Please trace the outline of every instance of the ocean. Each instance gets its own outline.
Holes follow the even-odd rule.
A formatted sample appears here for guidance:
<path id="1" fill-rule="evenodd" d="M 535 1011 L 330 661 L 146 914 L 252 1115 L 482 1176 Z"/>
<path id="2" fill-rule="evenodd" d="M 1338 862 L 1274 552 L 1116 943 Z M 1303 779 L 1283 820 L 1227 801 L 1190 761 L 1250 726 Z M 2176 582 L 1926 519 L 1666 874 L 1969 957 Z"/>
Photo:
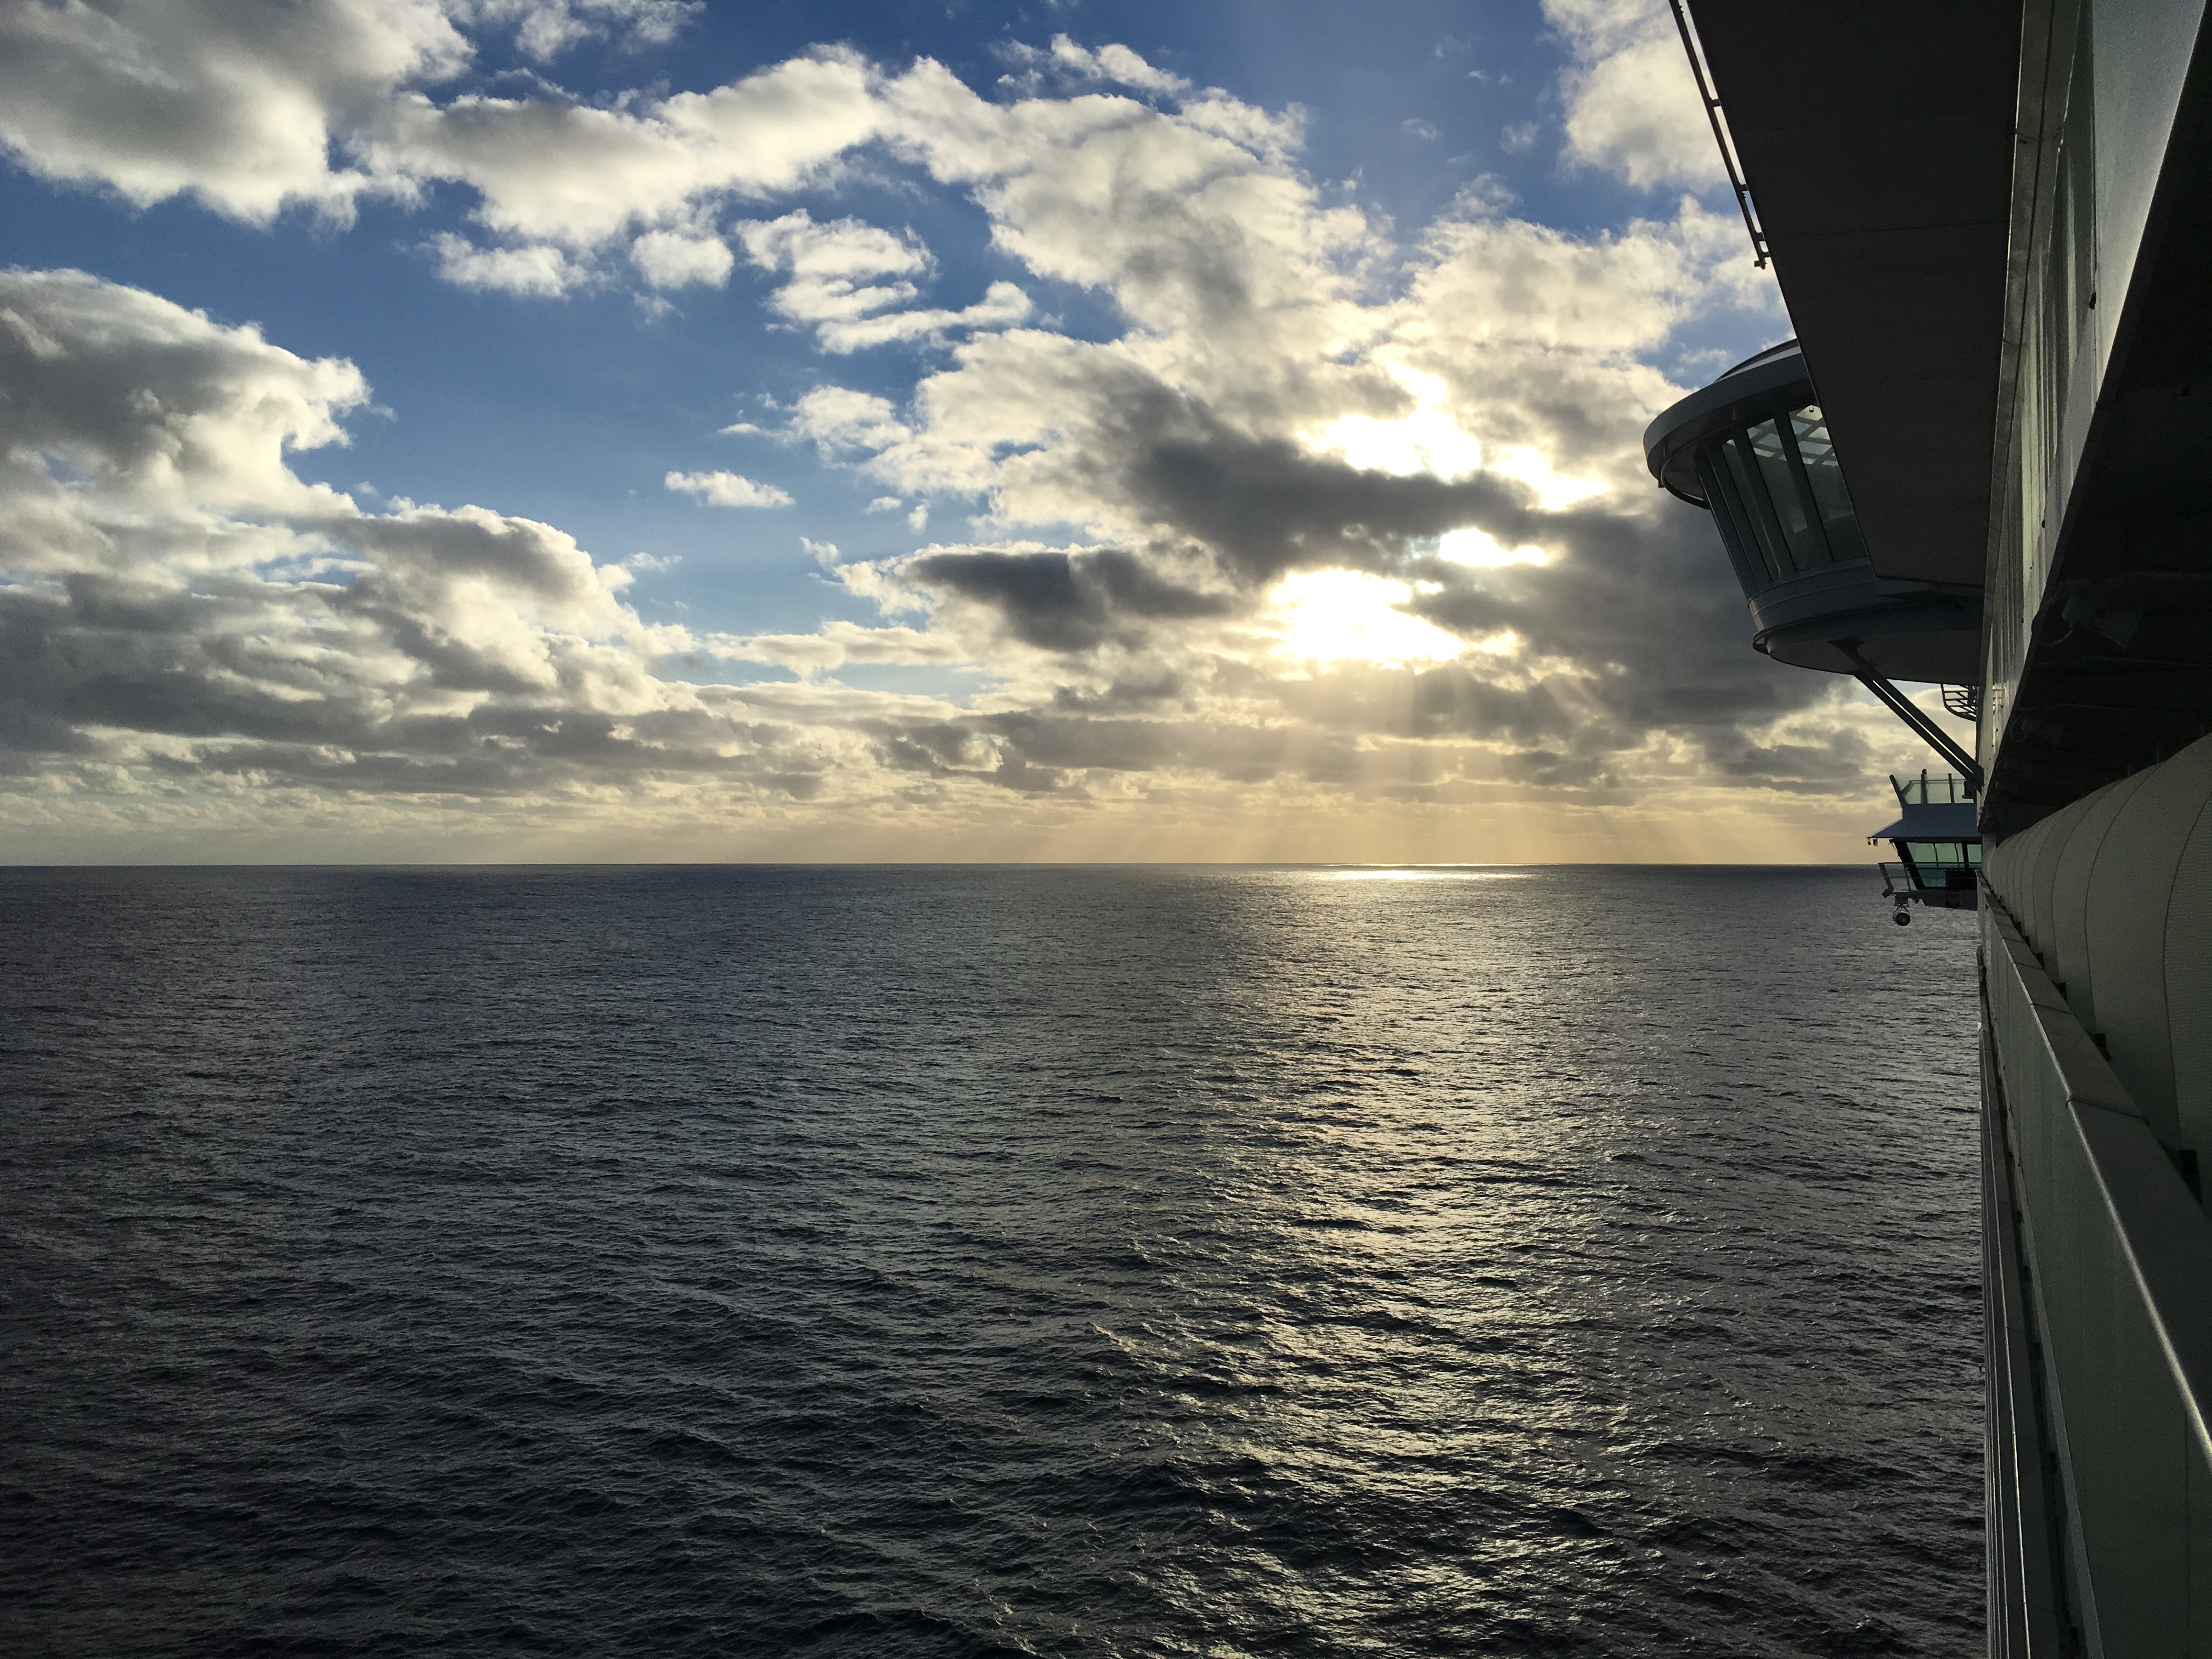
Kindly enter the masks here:
<path id="1" fill-rule="evenodd" d="M 1975 994 L 1972 916 L 1929 913 L 1898 929 L 1869 868 L 661 867 L 0 871 L 0 1639 L 9 1656 L 1955 1655 L 1980 1649 L 1983 1583 Z"/>

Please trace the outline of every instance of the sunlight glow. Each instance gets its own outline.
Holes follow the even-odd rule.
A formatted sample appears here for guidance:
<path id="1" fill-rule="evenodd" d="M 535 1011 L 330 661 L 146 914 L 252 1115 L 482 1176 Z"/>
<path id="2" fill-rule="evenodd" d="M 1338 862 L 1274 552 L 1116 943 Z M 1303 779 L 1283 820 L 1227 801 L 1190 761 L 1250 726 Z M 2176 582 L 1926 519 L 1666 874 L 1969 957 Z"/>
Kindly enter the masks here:
<path id="1" fill-rule="evenodd" d="M 1438 540 L 1437 552 L 1441 556 L 1469 566 L 1494 568 L 1518 564 L 1548 564 L 1549 554 L 1533 544 L 1508 550 L 1486 532 L 1469 526 L 1445 532 Z"/>
<path id="2" fill-rule="evenodd" d="M 1464 641 L 1399 608 L 1413 597 L 1408 583 L 1358 572 L 1322 571 L 1287 576 L 1274 591 L 1275 605 L 1280 617 L 1279 655 L 1302 661 L 1323 662 L 1350 660 L 1390 664 L 1437 663 L 1456 660 L 1468 647 Z"/>
<path id="3" fill-rule="evenodd" d="M 1479 441 L 1464 432 L 1443 405 L 1447 389 L 1443 380 L 1401 368 L 1391 370 L 1394 378 L 1415 399 L 1416 408 L 1407 416 L 1388 421 L 1364 415 L 1345 416 L 1304 436 L 1304 441 L 1316 452 L 1338 453 L 1353 467 L 1403 477 L 1426 471 L 1447 478 L 1466 476 L 1483 465 L 1483 451 Z"/>
<path id="4" fill-rule="evenodd" d="M 1607 486 L 1602 481 L 1560 474 L 1554 470 L 1548 458 L 1532 446 L 1517 445 L 1500 447 L 1490 459 L 1490 471 L 1528 484 L 1536 493 L 1538 505 L 1546 511 L 1557 511 L 1605 492 Z"/>

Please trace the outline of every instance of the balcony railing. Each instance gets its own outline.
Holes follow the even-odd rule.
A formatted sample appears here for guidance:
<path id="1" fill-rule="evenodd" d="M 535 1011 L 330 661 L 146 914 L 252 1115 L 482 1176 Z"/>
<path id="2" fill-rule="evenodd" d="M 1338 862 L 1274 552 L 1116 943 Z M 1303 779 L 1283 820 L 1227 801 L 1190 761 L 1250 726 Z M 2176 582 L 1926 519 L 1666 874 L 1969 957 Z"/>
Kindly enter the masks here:
<path id="1" fill-rule="evenodd" d="M 1885 861 L 1877 866 L 1884 879 L 1883 896 L 1900 901 L 1916 900 L 1932 908 L 1978 908 L 1979 890 L 1978 866 L 1963 864 L 1931 866 Z"/>
<path id="2" fill-rule="evenodd" d="M 2087 1638 L 2087 1650 L 2118 1656 L 2212 1654 L 2212 1623 L 2202 1615 L 2203 1588 L 2212 1576 L 2212 1223 L 2133 1098 L 2001 905 L 1984 910 L 1985 981 L 2001 1107 L 1992 1125 L 2018 1218 L 2026 1304 L 2001 1309 L 1991 1334 L 2040 1371 L 2039 1401 L 2018 1390 L 2014 1415 L 2036 1409 L 2036 1436 L 2060 1477 L 2045 1495 L 2059 1541 L 2067 1611 Z M 2003 1326 L 2032 1318 L 2038 1340 L 2030 1347 Z M 2001 1558 L 2019 1540 L 2003 1532 Z"/>
<path id="3" fill-rule="evenodd" d="M 1891 775 L 1890 780 L 1901 805 L 1964 804 L 1974 799 L 1965 779 L 1957 775 L 1923 771 L 1916 775 Z"/>

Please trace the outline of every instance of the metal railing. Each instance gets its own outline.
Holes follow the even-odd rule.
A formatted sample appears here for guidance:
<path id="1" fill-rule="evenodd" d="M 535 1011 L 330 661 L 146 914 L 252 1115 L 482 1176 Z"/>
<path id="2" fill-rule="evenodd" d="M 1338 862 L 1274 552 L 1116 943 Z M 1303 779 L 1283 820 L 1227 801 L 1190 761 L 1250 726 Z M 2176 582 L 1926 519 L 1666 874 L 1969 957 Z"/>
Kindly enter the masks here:
<path id="1" fill-rule="evenodd" d="M 1884 879 L 1884 897 L 1901 893 L 1919 898 L 1933 895 L 1951 896 L 1978 892 L 1978 867 L 1969 864 L 1917 865 L 1885 861 L 1877 866 Z"/>
<path id="2" fill-rule="evenodd" d="M 1685 0 L 1669 0 L 1700 98 L 1704 104 L 1730 184 L 1739 204 L 1755 254 L 1755 265 L 1763 268 L 1769 263 L 1771 250 L 1756 213 L 1722 105 L 1714 90 L 1709 66 L 1688 16 Z"/>
<path id="3" fill-rule="evenodd" d="M 1917 774 L 1890 775 L 1890 781 L 1901 805 L 1962 804 L 1975 799 L 1966 780 L 1956 775 L 1930 772 L 1924 769 Z"/>

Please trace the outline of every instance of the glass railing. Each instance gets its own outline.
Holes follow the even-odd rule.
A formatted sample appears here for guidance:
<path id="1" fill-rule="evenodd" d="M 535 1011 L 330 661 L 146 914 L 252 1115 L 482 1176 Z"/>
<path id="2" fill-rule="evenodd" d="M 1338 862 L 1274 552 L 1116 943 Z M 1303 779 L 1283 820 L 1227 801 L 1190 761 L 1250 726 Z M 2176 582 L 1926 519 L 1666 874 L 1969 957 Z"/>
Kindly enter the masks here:
<path id="1" fill-rule="evenodd" d="M 1972 799 L 1966 780 L 1953 774 L 1932 774 L 1924 770 L 1917 775 L 1891 775 L 1890 780 L 1901 805 L 1964 804 Z"/>

